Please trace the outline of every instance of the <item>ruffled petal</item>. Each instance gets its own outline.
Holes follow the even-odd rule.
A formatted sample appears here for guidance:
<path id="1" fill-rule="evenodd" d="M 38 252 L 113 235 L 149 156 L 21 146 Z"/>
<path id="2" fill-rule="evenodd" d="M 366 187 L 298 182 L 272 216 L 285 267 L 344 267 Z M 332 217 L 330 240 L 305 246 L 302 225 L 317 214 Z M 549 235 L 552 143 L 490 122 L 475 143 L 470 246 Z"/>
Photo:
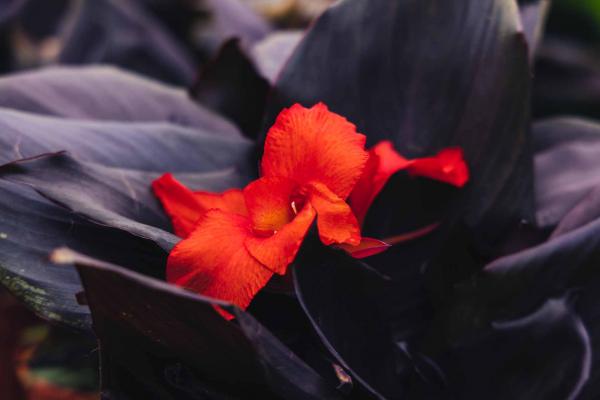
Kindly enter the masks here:
<path id="1" fill-rule="evenodd" d="M 311 204 L 307 203 L 300 211 L 293 220 L 284 226 L 272 236 L 268 237 L 253 236 L 246 239 L 245 244 L 248 252 L 264 265 L 272 271 L 283 276 L 286 273 L 288 265 L 292 263 L 307 233 L 315 218 L 316 213 Z"/>
<path id="2" fill-rule="evenodd" d="M 469 179 L 469 172 L 464 157 L 462 149 L 455 147 L 442 149 L 438 154 L 432 157 L 421 158 L 412 160 L 408 170 L 411 175 L 426 177 L 450 184 L 457 187 L 463 187 Z"/>
<path id="3" fill-rule="evenodd" d="M 361 175 L 369 155 L 364 150 L 365 136 L 357 133 L 355 126 L 340 115 L 330 112 L 324 104 L 320 103 L 308 109 L 298 104 L 282 111 L 267 135 L 262 163 L 262 175 L 266 177 L 284 177 L 294 180 L 301 186 L 313 182 L 319 182 L 325 185 L 340 198 L 346 199 Z"/>
<path id="4" fill-rule="evenodd" d="M 267 235 L 271 235 L 274 231 L 278 231 L 285 225 L 294 219 L 295 215 L 292 205 L 292 196 L 294 191 L 297 187 L 296 183 L 290 179 L 277 177 L 269 177 L 265 178 L 261 178 L 251 183 L 245 188 L 243 193 L 246 201 L 248 212 L 254 228 L 258 233 L 262 232 Z"/>
<path id="5" fill-rule="evenodd" d="M 319 183 L 314 183 L 310 185 L 309 194 L 309 199 L 310 203 L 315 209 L 317 213 L 317 225 L 321 241 L 327 245 L 344 243 L 355 246 L 359 244 L 361 240 L 360 229 L 356 218 L 350 207 L 343 199 L 339 197 L 323 184 Z"/>
<path id="6" fill-rule="evenodd" d="M 176 235 L 185 238 L 194 230 L 196 222 L 206 210 L 200 206 L 194 195 L 194 193 L 174 178 L 171 174 L 167 173 L 152 182 L 152 189 L 161 202 L 165 211 L 170 218 Z"/>
<path id="7" fill-rule="evenodd" d="M 204 214 L 198 222 L 197 227 L 188 238 L 183 240 L 175 246 L 168 258 L 166 275 L 168 282 L 181 286 L 203 295 L 232 303 L 245 310 L 257 292 L 265 286 L 273 274 L 248 253 L 244 245 L 245 240 L 252 234 L 249 219 L 243 216 L 218 210 L 210 210 Z"/>

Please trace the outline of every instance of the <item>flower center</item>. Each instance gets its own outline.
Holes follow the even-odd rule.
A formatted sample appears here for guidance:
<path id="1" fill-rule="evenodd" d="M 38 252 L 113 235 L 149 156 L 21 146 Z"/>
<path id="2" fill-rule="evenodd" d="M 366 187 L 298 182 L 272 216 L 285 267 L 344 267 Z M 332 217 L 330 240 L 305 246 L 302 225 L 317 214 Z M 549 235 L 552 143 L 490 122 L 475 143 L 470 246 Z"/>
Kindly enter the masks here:
<path id="1" fill-rule="evenodd" d="M 290 207 L 292 212 L 295 217 L 298 213 L 302 210 L 306 203 L 306 196 L 303 189 L 300 187 L 295 189 L 290 198 Z"/>

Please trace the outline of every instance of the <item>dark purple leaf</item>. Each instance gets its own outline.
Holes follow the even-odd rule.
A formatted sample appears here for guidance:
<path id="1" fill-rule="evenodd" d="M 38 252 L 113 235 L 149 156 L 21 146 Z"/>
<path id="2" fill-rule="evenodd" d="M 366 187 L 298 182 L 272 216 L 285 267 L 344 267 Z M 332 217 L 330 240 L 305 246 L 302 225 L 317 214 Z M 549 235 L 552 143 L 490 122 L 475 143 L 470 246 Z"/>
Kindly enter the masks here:
<path id="1" fill-rule="evenodd" d="M 574 230 L 587 224 L 588 223 L 600 218 L 600 184 L 593 189 L 566 214 L 565 215 L 557 226 L 552 232 L 551 239 Z"/>
<path id="2" fill-rule="evenodd" d="M 439 397 L 472 400 L 487 399 L 494 400 L 513 399 L 517 400 L 540 399 L 554 400 L 575 399 L 586 383 L 591 371 L 592 349 L 589 333 L 581 318 L 566 298 L 548 299 L 538 310 L 514 320 L 497 320 L 484 323 L 474 318 L 471 322 L 473 330 L 465 331 L 460 327 L 458 333 L 455 326 L 468 317 L 469 304 L 464 304 L 446 315 L 445 326 L 434 325 L 432 336 L 446 336 L 443 350 L 437 349 L 441 354 L 432 356 L 443 377 L 444 384 L 437 392 Z M 415 389 L 412 398 L 430 399 L 432 387 Z M 471 298 L 475 303 L 477 298 Z"/>
<path id="3" fill-rule="evenodd" d="M 600 118 L 600 61 L 595 49 L 590 49 L 572 42 L 547 38 L 538 52 L 535 73 L 533 97 L 533 115 L 538 118 L 547 116 L 571 114 L 596 118 Z"/>
<path id="4" fill-rule="evenodd" d="M 0 106 L 34 113 L 58 116 L 73 119 L 86 119 L 137 122 L 168 122 L 189 127 L 198 128 L 221 135 L 239 135 L 238 130 L 227 120 L 200 106 L 191 101 L 185 92 L 111 67 L 52 67 L 30 72 L 15 74 L 0 78 Z"/>
<path id="5" fill-rule="evenodd" d="M 329 249 L 317 245 L 304 250 L 294 269 L 296 291 L 300 302 L 327 348 L 345 368 L 349 369 L 355 379 L 377 398 L 402 398 L 406 395 L 408 379 L 414 371 L 414 361 L 400 346 L 412 339 L 430 313 L 430 306 L 423 298 L 424 287 L 418 285 L 413 276 L 414 271 L 404 273 L 410 278 L 405 281 L 392 281 L 374 273 L 370 268 L 342 252 Z M 405 303 L 396 302 L 398 292 L 403 292 Z"/>
<path id="6" fill-rule="evenodd" d="M 0 169 L 0 178 L 13 182 L 29 185 L 45 197 L 79 215 L 85 216 L 95 222 L 122 230 L 154 241 L 166 250 L 170 250 L 179 239 L 169 232 L 171 225 L 160 204 L 151 191 L 151 182 L 161 174 L 157 173 L 148 173 L 132 170 L 106 167 L 90 163 L 83 163 L 63 154 L 12 163 Z M 218 192 L 227 188 L 243 186 L 249 180 L 232 169 L 204 174 L 182 174 L 176 176 L 195 189 L 199 189 Z"/>
<path id="7" fill-rule="evenodd" d="M 555 118 L 536 123 L 533 130 L 534 136 L 536 176 L 535 180 L 537 224 L 543 228 L 551 228 L 555 226 L 581 201 L 594 189 L 600 184 L 600 168 L 598 161 L 600 154 L 600 125 L 592 121 L 574 118 Z"/>
<path id="8" fill-rule="evenodd" d="M 239 46 L 239 40 L 233 39 L 224 44 L 217 56 L 203 67 L 195 84 L 191 89 L 191 96 L 201 104 L 227 117 L 239 126 L 246 136 L 255 138 L 258 134 L 264 114 L 267 95 L 270 88 L 269 83 L 259 74 L 252 62 Z"/>
<path id="9" fill-rule="evenodd" d="M 39 154 L 66 150 L 73 153 L 79 160 L 97 163 L 109 167 L 118 167 L 157 172 L 180 172 L 184 171 L 205 172 L 231 167 L 242 163 L 253 155 L 254 144 L 239 136 L 216 135 L 210 132 L 167 123 L 150 123 L 102 122 L 75 120 L 42 116 L 4 109 L 0 109 L 0 147 L 3 151 L 0 155 L 0 165 L 16 160 L 35 156 Z"/>
<path id="10" fill-rule="evenodd" d="M 74 64 L 106 63 L 117 65 L 161 80 L 186 86 L 192 82 L 194 74 L 194 62 L 183 46 L 150 14 L 134 0 L 99 0 L 78 3 L 74 19 L 64 34 L 64 44 L 59 59 L 59 63 Z"/>
<path id="11" fill-rule="evenodd" d="M 260 398 L 312 399 L 333 399 L 339 397 L 326 382 L 249 315 L 228 304 L 196 295 L 160 281 L 65 250 L 54 252 L 53 259 L 57 263 L 75 265 L 79 271 L 86 291 L 86 298 L 92 310 L 94 329 L 100 342 L 103 394 L 107 399 L 129 399 Z M 215 305 L 225 308 L 236 316 L 236 324 L 225 320 L 213 309 Z"/>
<path id="12" fill-rule="evenodd" d="M 515 387 L 515 393 L 508 393 L 497 387 L 490 393 L 499 393 L 499 398 L 514 398 L 519 393 L 526 398 L 580 398 L 575 395 L 582 389 L 588 394 L 582 398 L 596 398 L 599 391 L 595 384 L 588 388 L 583 386 L 589 374 L 596 376 L 600 373 L 600 361 L 594 354 L 580 354 L 581 346 L 554 335 L 566 331 L 551 326 L 556 319 L 542 310 L 574 310 L 573 318 L 583 320 L 575 325 L 580 327 L 582 343 L 591 341 L 593 349 L 600 336 L 597 321 L 597 294 L 600 278 L 597 267 L 600 260 L 600 220 L 596 219 L 581 227 L 561 234 L 542 244 L 512 255 L 498 259 L 487 266 L 482 273 L 455 286 L 454 297 L 447 300 L 438 314 L 437 323 L 430 328 L 428 343 L 424 350 L 432 357 L 439 359 L 443 369 L 452 372 L 459 385 L 474 391 L 474 399 L 485 390 L 490 382 L 502 382 L 498 372 L 505 374 L 515 372 L 523 376 L 524 383 Z M 533 322 L 537 338 L 527 338 L 522 347 L 531 351 L 519 357 L 518 338 L 499 337 L 488 343 L 490 328 L 501 333 L 504 328 L 520 327 L 527 321 Z M 475 379 L 467 368 L 475 365 L 488 377 Z M 537 377 L 528 375 L 526 371 L 543 372 Z M 468 357 L 459 365 L 451 364 L 463 357 Z M 478 362 L 469 357 L 482 357 L 486 362 Z M 464 377 L 457 376 L 456 371 L 464 371 Z M 483 380 L 481 387 L 472 384 Z M 458 398 L 471 398 L 460 394 Z M 541 379 L 546 382 L 534 384 Z M 450 354 L 443 354 L 451 348 Z M 516 330 L 515 335 L 523 336 Z M 522 323 L 506 322 L 512 320 Z"/>

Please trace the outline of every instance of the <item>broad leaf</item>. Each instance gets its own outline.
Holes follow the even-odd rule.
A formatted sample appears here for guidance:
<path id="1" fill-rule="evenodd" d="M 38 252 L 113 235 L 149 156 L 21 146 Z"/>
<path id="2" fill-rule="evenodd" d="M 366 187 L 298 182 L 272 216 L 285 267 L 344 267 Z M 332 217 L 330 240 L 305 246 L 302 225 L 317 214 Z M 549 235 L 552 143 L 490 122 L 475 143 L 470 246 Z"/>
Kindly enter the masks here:
<path id="1" fill-rule="evenodd" d="M 431 316 L 431 309 L 423 295 L 425 288 L 414 281 L 412 272 L 406 272 L 408 280 L 394 282 L 373 272 L 370 268 L 342 252 L 329 249 L 317 244 L 309 248 L 305 248 L 294 269 L 295 285 L 299 300 L 326 347 L 344 367 L 348 368 L 357 381 L 377 398 L 403 398 L 408 392 L 406 385 L 418 361 L 399 346 L 407 344 L 421 328 L 425 320 Z M 405 303 L 399 303 L 396 299 L 398 292 L 403 292 Z"/>
<path id="2" fill-rule="evenodd" d="M 216 135 L 210 132 L 164 123 L 149 124 L 145 123 L 101 122 L 63 119 L 55 117 L 48 117 L 4 109 L 0 109 L 0 128 L 3 133 L 0 139 L 0 148 L 4 149 L 0 156 L 0 165 L 23 158 L 33 157 L 43 153 L 66 151 L 72 152 L 78 159 L 108 166 L 160 172 L 179 172 L 183 171 L 204 172 L 239 165 L 252 156 L 254 145 L 249 141 L 237 136 Z"/>
<path id="3" fill-rule="evenodd" d="M 168 232 L 172 226 L 151 190 L 151 182 L 161 174 L 114 168 L 79 162 L 64 154 L 44 156 L 38 159 L 15 162 L 0 169 L 0 179 L 30 185 L 45 197 L 77 214 L 84 216 L 103 225 L 118 228 L 138 236 L 153 240 L 166 250 L 170 250 L 179 239 Z M 187 184 L 197 189 L 218 192 L 227 188 L 243 186 L 248 180 L 233 170 L 224 170 L 216 173 L 200 174 L 182 174 L 177 176 Z"/>
<path id="4" fill-rule="evenodd" d="M 185 92 L 116 68 L 100 66 L 70 67 L 50 67 L 33 71 L 10 75 L 0 78 L 0 106 L 33 113 L 57 116 L 72 119 L 84 119 L 138 122 L 167 122 L 184 126 L 198 128 L 221 135 L 238 135 L 238 131 L 230 122 L 191 101 Z"/>
<path id="5" fill-rule="evenodd" d="M 329 384 L 283 345 L 251 316 L 228 304 L 196 295 L 160 281 L 140 275 L 119 267 L 81 256 L 67 250 L 54 252 L 53 258 L 56 263 L 75 265 L 81 275 L 86 292 L 86 298 L 92 310 L 95 330 L 100 342 L 103 394 L 108 399 L 188 399 L 205 397 L 218 399 L 247 397 L 274 398 L 276 394 L 285 399 L 333 399 L 339 397 Z M 237 324 L 225 320 L 214 310 L 215 306 L 223 307 L 236 316 Z"/>

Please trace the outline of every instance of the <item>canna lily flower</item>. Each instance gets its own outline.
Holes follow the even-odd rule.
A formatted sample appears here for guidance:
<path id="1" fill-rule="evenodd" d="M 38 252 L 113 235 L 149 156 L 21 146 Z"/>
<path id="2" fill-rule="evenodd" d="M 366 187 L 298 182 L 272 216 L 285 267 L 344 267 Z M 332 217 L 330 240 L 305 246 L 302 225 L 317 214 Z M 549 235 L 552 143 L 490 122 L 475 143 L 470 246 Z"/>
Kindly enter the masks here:
<path id="1" fill-rule="evenodd" d="M 405 168 L 414 175 L 421 175 L 462 186 L 469 179 L 460 149 L 448 149 L 431 158 L 407 160 L 396 153 L 390 142 L 382 142 L 369 152 L 364 149 L 366 138 L 357 132 L 355 126 L 340 115 L 331 112 L 321 103 L 308 109 L 297 104 L 281 112 L 267 135 L 261 166 L 261 177 L 241 190 L 233 189 L 220 194 L 191 191 L 167 173 L 153 183 L 153 189 L 172 221 L 176 234 L 184 238 L 172 251 L 167 262 L 167 281 L 208 296 L 225 300 L 245 309 L 259 290 L 265 286 L 274 274 L 285 275 L 315 219 L 320 240 L 326 245 L 335 245 L 360 258 L 378 253 L 388 247 L 384 242 L 361 237 L 360 225 L 371 203 L 393 173 Z M 226 318 L 230 317 L 226 312 L 219 310 Z M 346 201 L 350 196 L 352 208 Z"/>

